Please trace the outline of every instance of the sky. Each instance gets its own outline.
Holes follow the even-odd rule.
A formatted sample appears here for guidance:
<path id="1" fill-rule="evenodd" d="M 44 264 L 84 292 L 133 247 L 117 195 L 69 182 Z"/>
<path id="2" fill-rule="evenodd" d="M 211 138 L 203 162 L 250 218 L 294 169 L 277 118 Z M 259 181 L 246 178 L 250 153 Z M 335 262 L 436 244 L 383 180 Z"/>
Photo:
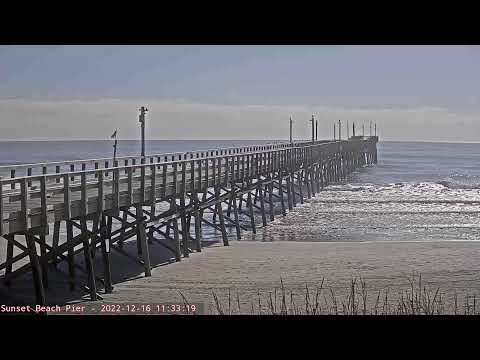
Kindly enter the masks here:
<path id="1" fill-rule="evenodd" d="M 310 137 L 309 120 L 313 114 L 319 121 L 319 138 L 333 138 L 333 124 L 341 119 L 343 127 L 355 121 L 359 130 L 364 122 L 367 135 L 370 121 L 376 123 L 380 140 L 419 141 L 480 141 L 480 46 L 179 46 L 0 46 L 0 140 L 105 139 L 117 128 L 120 139 L 137 139 L 139 134 L 138 107 L 147 105 L 147 139 L 288 139 L 289 116 L 294 119 L 294 139 Z"/>

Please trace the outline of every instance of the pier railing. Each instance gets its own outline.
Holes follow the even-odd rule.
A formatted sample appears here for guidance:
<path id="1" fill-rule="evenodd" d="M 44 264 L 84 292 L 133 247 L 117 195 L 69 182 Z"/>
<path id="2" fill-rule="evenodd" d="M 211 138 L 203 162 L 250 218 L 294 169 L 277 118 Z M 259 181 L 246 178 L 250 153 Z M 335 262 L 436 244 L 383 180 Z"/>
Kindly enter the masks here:
<path id="1" fill-rule="evenodd" d="M 119 166 L 126 166 L 147 163 L 155 163 L 180 160 L 185 160 L 189 158 L 203 158 L 211 156 L 238 154 L 249 152 L 264 151 L 300 146 L 313 143 L 306 141 L 295 141 L 293 144 L 284 142 L 278 143 L 254 145 L 250 145 L 217 149 L 210 149 L 181 152 L 174 152 L 148 155 L 144 157 L 140 156 L 124 156 L 115 158 L 118 162 Z M 35 163 L 29 164 L 4 165 L 0 166 L 0 174 L 9 174 L 10 178 L 15 178 L 29 176 L 79 171 L 103 169 L 114 167 L 114 160 L 112 156 L 107 158 L 87 159 L 63 161 Z M 31 186 L 30 181 L 26 185 Z M 325 142 L 320 140 L 318 143 Z"/>

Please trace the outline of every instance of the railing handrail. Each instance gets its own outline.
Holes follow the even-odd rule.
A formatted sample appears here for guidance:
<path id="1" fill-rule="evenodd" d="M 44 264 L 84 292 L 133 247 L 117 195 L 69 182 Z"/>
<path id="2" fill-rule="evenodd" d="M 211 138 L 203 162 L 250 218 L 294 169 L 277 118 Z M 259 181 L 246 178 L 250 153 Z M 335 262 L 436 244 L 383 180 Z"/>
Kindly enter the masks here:
<path id="1" fill-rule="evenodd" d="M 280 143 L 271 143 L 255 144 L 232 147 L 204 149 L 180 152 L 174 152 L 146 155 L 143 157 L 140 155 L 129 155 L 115 158 L 117 160 L 134 159 L 149 158 L 154 157 L 191 154 L 200 153 L 207 153 L 213 151 L 225 151 L 235 149 L 243 149 L 251 147 L 273 146 L 278 147 L 282 145 L 289 148 L 290 142 L 282 142 Z M 63 165 L 75 163 L 85 163 L 98 162 L 110 160 L 113 160 L 113 157 L 108 157 L 104 158 L 84 159 L 55 161 L 50 162 L 30 163 L 4 165 L 0 165 L 0 170 L 10 169 L 29 168 L 47 166 Z M 298 140 L 292 144 L 301 144 L 309 141 Z"/>
<path id="2" fill-rule="evenodd" d="M 302 146 L 288 146 L 283 148 L 246 152 L 248 153 L 224 154 L 220 155 L 208 156 L 201 158 L 196 158 L 182 159 L 171 161 L 154 162 L 119 166 L 113 167 L 94 169 L 73 171 L 26 176 L 23 176 L 11 178 L 2 178 L 0 175 L 0 186 L 18 183 L 24 180 L 34 181 L 44 178 L 58 179 L 67 175 L 72 176 L 80 176 L 83 174 L 94 174 L 101 171 L 106 172 L 112 172 L 116 170 L 136 169 L 140 169 L 143 167 L 147 167 L 165 165 L 169 166 L 175 164 L 189 163 L 192 161 L 202 161 L 215 159 L 264 153 L 279 152 L 291 149 L 304 149 L 314 147 L 323 147 L 332 144 L 339 144 L 343 142 L 348 142 L 348 140 L 338 140 L 326 141 L 324 140 L 313 143 L 308 141 L 302 142 L 287 143 L 287 145 L 306 144 Z M 150 157 L 155 157 L 156 155 L 151 156 L 145 156 L 145 158 Z"/>

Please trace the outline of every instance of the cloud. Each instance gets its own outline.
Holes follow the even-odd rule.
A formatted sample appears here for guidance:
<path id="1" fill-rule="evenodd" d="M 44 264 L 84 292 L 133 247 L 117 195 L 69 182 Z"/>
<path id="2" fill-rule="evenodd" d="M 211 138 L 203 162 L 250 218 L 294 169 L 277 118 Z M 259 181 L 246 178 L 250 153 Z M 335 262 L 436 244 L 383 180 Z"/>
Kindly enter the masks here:
<path id="1" fill-rule="evenodd" d="M 294 120 L 294 138 L 310 138 L 310 118 L 313 113 L 319 121 L 319 138 L 331 138 L 333 134 L 333 123 L 341 119 L 343 124 L 342 134 L 346 134 L 345 125 L 348 119 L 351 127 L 354 120 L 357 125 L 357 133 L 361 131 L 361 124 L 365 123 L 365 131 L 368 135 L 369 121 L 376 122 L 379 135 L 384 140 L 415 141 L 478 141 L 480 133 L 480 124 L 477 120 L 479 114 L 454 112 L 446 108 L 425 107 L 411 108 L 348 108 L 328 106 L 292 105 L 216 105 L 170 100 L 147 99 L 135 100 L 103 99 L 93 100 L 47 100 L 3 99 L 0 103 L 0 140 L 108 139 L 113 129 L 118 128 L 120 139 L 137 139 L 139 135 L 138 108 L 145 104 L 149 109 L 147 116 L 147 139 L 260 139 L 271 140 L 288 138 L 288 120 L 291 115 Z"/>

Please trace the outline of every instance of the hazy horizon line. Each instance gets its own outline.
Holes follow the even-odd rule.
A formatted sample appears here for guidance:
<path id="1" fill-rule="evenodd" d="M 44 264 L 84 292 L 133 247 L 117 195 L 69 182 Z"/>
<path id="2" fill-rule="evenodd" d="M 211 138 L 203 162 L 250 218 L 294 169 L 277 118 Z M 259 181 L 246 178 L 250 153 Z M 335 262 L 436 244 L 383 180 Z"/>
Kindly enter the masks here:
<path id="1" fill-rule="evenodd" d="M 153 141 L 172 141 L 170 142 L 179 141 L 229 141 L 233 142 L 246 141 L 260 141 L 265 140 L 265 143 L 278 142 L 283 142 L 288 143 L 289 139 L 273 139 L 269 140 L 265 139 L 233 139 L 221 138 L 199 139 L 160 139 L 146 139 L 146 142 Z M 112 139 L 0 139 L 0 142 L 81 142 L 104 141 L 115 141 Z M 380 137 L 378 143 L 435 143 L 458 144 L 480 144 L 480 141 L 462 141 L 440 140 L 433 141 L 429 140 L 381 140 Z M 117 141 L 142 141 L 139 139 L 117 139 Z M 311 141 L 311 139 L 293 139 L 296 143 L 301 141 L 306 142 Z M 330 140 L 335 140 L 333 139 L 323 138 L 319 141 Z M 368 135 L 364 136 L 368 138 Z"/>

